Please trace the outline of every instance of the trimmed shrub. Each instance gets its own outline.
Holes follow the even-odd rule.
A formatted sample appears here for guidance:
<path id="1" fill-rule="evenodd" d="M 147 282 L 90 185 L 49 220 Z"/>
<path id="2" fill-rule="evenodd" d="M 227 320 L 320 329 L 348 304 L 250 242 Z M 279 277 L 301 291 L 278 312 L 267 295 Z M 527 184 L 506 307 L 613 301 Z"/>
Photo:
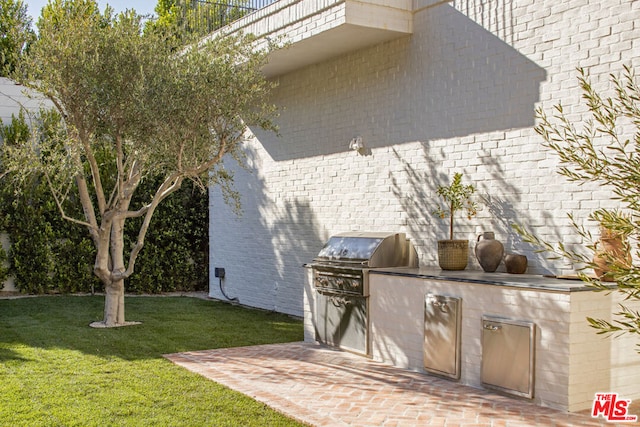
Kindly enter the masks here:
<path id="1" fill-rule="evenodd" d="M 85 227 L 63 220 L 45 181 L 35 178 L 27 186 L 16 192 L 9 179 L 0 179 L 0 230 L 8 234 L 11 244 L 8 254 L 0 251 L 0 262 L 4 254 L 9 260 L 8 274 L 14 277 L 16 287 L 23 293 L 69 293 L 102 291 L 102 285 L 92 271 L 95 258 L 95 248 Z M 136 270 L 126 284 L 126 291 L 140 293 L 155 293 L 173 291 L 206 290 L 208 283 L 208 195 L 187 181 L 181 189 L 163 202 L 154 214 L 143 248 L 136 263 Z M 28 136 L 29 129 L 21 113 L 8 126 L 0 126 L 0 137 L 5 144 Z M 159 180 L 148 179 L 138 191 L 139 196 L 134 202 L 140 203 L 152 191 Z M 127 238 L 130 243 L 136 238 L 141 219 L 129 219 L 126 226 Z M 79 218 L 79 206 L 68 206 L 70 212 Z M 0 279 L 8 272 L 0 266 Z"/>

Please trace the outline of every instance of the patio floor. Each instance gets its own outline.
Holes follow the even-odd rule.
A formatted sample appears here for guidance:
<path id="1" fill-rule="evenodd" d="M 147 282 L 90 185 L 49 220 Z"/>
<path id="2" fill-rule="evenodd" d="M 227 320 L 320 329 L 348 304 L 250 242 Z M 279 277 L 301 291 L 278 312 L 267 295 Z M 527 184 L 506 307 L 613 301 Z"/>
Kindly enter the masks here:
<path id="1" fill-rule="evenodd" d="M 495 427 L 554 426 L 615 426 L 602 419 L 592 419 L 589 414 L 571 414 L 537 406 L 527 401 L 496 394 L 432 376 L 397 368 L 346 352 L 311 343 L 292 343 L 198 351 L 164 355 L 168 360 L 251 397 L 293 418 L 313 426 L 487 426 Z"/>

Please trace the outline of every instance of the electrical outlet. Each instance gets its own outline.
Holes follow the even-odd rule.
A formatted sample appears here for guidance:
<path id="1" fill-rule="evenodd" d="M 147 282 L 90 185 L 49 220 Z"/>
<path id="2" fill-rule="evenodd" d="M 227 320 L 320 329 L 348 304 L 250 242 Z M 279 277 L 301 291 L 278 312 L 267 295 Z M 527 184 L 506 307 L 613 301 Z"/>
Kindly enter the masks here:
<path id="1" fill-rule="evenodd" d="M 214 269 L 214 276 L 217 278 L 221 278 L 221 279 L 225 277 L 225 270 L 224 268 L 216 267 Z"/>

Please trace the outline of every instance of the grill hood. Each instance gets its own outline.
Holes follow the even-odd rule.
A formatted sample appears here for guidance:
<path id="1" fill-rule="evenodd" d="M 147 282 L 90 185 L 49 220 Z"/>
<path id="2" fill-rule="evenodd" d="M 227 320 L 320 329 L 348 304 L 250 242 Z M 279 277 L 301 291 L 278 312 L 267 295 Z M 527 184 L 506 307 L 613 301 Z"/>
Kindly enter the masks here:
<path id="1" fill-rule="evenodd" d="M 350 264 L 352 263 L 373 268 L 380 267 L 386 267 L 417 266 L 417 257 L 414 249 L 410 242 L 403 233 L 373 232 L 350 232 L 335 235 L 330 238 L 314 260 L 314 262 L 326 262 Z"/>

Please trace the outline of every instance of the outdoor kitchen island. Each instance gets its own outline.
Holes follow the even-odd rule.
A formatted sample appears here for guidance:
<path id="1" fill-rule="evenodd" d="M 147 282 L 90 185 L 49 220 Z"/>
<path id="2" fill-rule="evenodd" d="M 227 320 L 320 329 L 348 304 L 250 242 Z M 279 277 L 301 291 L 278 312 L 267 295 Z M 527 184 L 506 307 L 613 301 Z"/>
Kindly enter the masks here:
<path id="1" fill-rule="evenodd" d="M 453 353 L 459 360 L 458 376 L 440 375 L 470 386 L 494 389 L 512 394 L 517 398 L 529 398 L 536 404 L 572 412 L 591 409 L 596 392 L 617 392 L 620 399 L 640 400 L 640 356 L 637 352 L 638 337 L 627 335 L 614 339 L 599 335 L 587 324 L 586 317 L 610 319 L 613 312 L 618 312 L 620 299 L 616 293 L 608 294 L 587 288 L 582 281 L 551 278 L 538 275 L 522 275 L 476 271 L 443 271 L 439 269 L 402 267 L 373 269 L 369 271 L 368 323 L 369 357 L 398 367 L 431 375 L 435 372 L 425 367 L 426 353 L 442 354 L 444 359 L 451 359 Z M 316 295 L 308 282 L 305 291 L 305 341 L 315 341 Z M 493 339 L 492 334 L 502 331 L 515 331 L 517 336 L 503 339 Z M 439 322 L 436 314 L 450 314 L 452 306 L 459 314 Z M 451 320 L 460 322 L 459 332 L 447 325 Z M 440 335 L 436 349 L 430 347 L 432 338 Z M 509 389 L 519 387 L 522 382 L 526 383 L 523 390 L 510 393 Z M 450 339 L 451 331 L 458 339 Z"/>
<path id="2" fill-rule="evenodd" d="M 532 401 L 538 404 L 572 412 L 591 408 L 596 392 L 616 392 L 620 399 L 640 400 L 640 356 L 637 352 L 638 337 L 628 335 L 615 339 L 603 337 L 587 324 L 586 317 L 610 319 L 611 313 L 619 311 L 619 298 L 615 292 L 608 295 L 584 286 L 584 282 L 539 276 L 475 271 L 449 271 L 421 268 L 391 268 L 370 271 L 370 357 L 403 368 L 425 372 L 425 352 L 430 352 L 428 338 L 448 333 L 447 324 L 429 324 L 430 303 L 436 306 L 436 313 L 450 310 L 445 303 L 438 303 L 433 297 L 450 297 L 459 303 L 461 326 L 459 335 L 460 383 L 506 391 L 512 387 L 508 382 L 516 378 L 517 382 L 530 380 Z M 502 343 L 491 334 L 506 332 L 508 327 L 521 337 L 505 337 Z M 493 385 L 495 379 L 507 381 L 507 385 Z M 482 369 L 502 371 L 482 374 Z M 523 360 L 522 350 L 532 354 Z M 454 346 L 445 339 L 440 344 Z M 498 358 L 498 365 L 488 358 Z M 454 349 L 442 349 L 450 354 Z"/>

